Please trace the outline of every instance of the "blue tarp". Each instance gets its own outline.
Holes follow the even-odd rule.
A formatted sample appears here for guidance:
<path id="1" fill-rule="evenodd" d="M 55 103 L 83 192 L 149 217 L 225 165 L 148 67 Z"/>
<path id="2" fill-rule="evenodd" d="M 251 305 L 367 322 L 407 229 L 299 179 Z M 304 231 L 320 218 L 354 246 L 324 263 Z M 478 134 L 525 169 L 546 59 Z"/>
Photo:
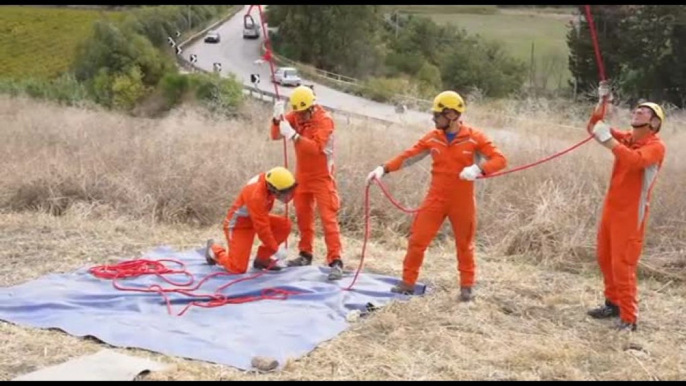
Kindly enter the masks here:
<path id="1" fill-rule="evenodd" d="M 337 282 L 327 282 L 328 268 L 314 265 L 269 272 L 259 277 L 232 285 L 222 293 L 229 296 L 259 295 L 264 288 L 278 288 L 305 292 L 282 300 L 263 300 L 241 304 L 230 304 L 214 308 L 191 307 L 183 316 L 176 316 L 192 298 L 170 293 L 173 315 L 169 314 L 162 296 L 155 293 L 123 292 L 114 288 L 110 280 L 95 278 L 85 267 L 68 274 L 51 274 L 27 283 L 0 289 L 0 320 L 36 328 L 56 328 L 78 337 L 92 336 L 112 346 L 144 349 L 168 355 L 222 364 L 246 370 L 251 368 L 251 359 L 255 356 L 271 357 L 278 360 L 280 369 L 288 358 L 296 359 L 306 354 L 323 342 L 335 337 L 349 326 L 345 316 L 352 310 L 366 311 L 368 304 L 380 307 L 395 299 L 402 300 L 408 297 L 391 293 L 390 289 L 399 279 L 361 272 L 352 291 L 343 291 L 352 282 L 353 272 Z M 195 276 L 196 283 L 210 273 L 224 271 L 220 266 L 208 266 L 204 259 L 204 249 L 176 251 L 168 247 L 160 247 L 141 257 L 145 259 L 175 259 L 184 262 L 188 271 Z M 256 272 L 250 271 L 243 275 L 216 277 L 209 280 L 196 292 L 211 293 L 229 281 L 245 276 L 253 276 Z M 145 287 L 156 283 L 166 288 L 171 286 L 153 275 L 118 280 L 121 285 Z M 172 278 L 182 283 L 187 278 L 178 274 Z M 424 285 L 418 285 L 417 294 L 424 294 Z M 173 269 L 175 264 L 166 264 Z"/>

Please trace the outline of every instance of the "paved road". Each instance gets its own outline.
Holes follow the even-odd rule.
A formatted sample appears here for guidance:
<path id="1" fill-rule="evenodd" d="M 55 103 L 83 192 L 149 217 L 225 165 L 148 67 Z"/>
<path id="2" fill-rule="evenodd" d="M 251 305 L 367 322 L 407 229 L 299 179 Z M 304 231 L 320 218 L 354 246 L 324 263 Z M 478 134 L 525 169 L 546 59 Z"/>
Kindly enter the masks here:
<path id="1" fill-rule="evenodd" d="M 243 10 L 239 12 L 232 18 L 217 28 L 221 36 L 220 44 L 207 44 L 201 39 L 185 48 L 183 55 L 187 57 L 191 54 L 197 54 L 197 66 L 202 69 L 212 71 L 214 62 L 222 63 L 222 74 L 234 73 L 242 83 L 252 86 L 250 79 L 250 73 L 259 74 L 261 80 L 258 86 L 262 90 L 274 92 L 274 87 L 270 80 L 271 73 L 268 63 L 255 64 L 256 60 L 262 57 L 261 45 L 264 41 L 262 36 L 258 39 L 242 39 L 243 17 L 250 6 L 245 6 Z M 319 102 L 325 106 L 398 123 L 432 125 L 430 114 L 409 110 L 401 115 L 397 114 L 393 105 L 379 103 L 364 98 L 344 93 L 304 78 L 305 84 L 313 84 Z M 250 14 L 257 23 L 261 23 L 258 10 L 255 6 Z M 283 95 L 290 95 L 293 88 L 279 86 L 279 93 Z"/>

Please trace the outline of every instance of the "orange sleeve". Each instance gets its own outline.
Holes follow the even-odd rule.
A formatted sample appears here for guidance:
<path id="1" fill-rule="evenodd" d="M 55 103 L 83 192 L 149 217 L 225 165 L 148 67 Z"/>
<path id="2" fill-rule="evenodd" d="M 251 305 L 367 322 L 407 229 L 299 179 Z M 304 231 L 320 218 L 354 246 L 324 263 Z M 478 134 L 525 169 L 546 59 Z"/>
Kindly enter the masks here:
<path id="1" fill-rule="evenodd" d="M 630 134 L 630 133 L 617 130 L 613 128 L 611 128 L 610 131 L 613 138 L 619 141 L 627 139 L 627 138 Z"/>
<path id="2" fill-rule="evenodd" d="M 305 153 L 312 154 L 320 154 L 325 152 L 334 129 L 333 121 L 328 117 L 320 120 L 317 124 L 316 130 L 314 130 L 313 138 L 306 138 L 302 136 L 297 137 L 295 144 L 296 148 Z"/>
<path id="3" fill-rule="evenodd" d="M 270 134 L 272 140 L 278 140 L 284 137 L 280 134 L 280 133 L 278 121 L 272 118 L 271 121 L 271 130 Z"/>
<path id="4" fill-rule="evenodd" d="M 265 204 L 267 198 L 261 193 L 259 189 L 255 189 L 254 193 L 248 197 L 246 205 L 254 228 L 259 239 L 266 248 L 269 249 L 272 254 L 278 250 L 278 246 L 271 229 L 269 217 L 269 212 Z"/>
<path id="5" fill-rule="evenodd" d="M 410 166 L 419 161 L 428 155 L 429 155 L 430 151 L 428 144 L 428 140 L 432 134 L 431 132 L 423 137 L 411 147 L 407 149 L 400 154 L 388 161 L 383 166 L 386 173 L 394 172 L 404 167 Z"/>
<path id="6" fill-rule="evenodd" d="M 612 151 L 619 162 L 630 169 L 641 169 L 653 164 L 658 164 L 663 160 L 665 153 L 665 148 L 663 144 L 659 142 L 648 143 L 646 146 L 636 149 L 631 149 L 620 143 L 615 146 Z"/>
<path id="7" fill-rule="evenodd" d="M 504 169 L 507 165 L 507 160 L 503 153 L 499 150 L 488 136 L 481 132 L 475 130 L 477 143 L 477 151 L 485 156 L 488 159 L 479 166 L 484 175 L 489 175 Z"/>

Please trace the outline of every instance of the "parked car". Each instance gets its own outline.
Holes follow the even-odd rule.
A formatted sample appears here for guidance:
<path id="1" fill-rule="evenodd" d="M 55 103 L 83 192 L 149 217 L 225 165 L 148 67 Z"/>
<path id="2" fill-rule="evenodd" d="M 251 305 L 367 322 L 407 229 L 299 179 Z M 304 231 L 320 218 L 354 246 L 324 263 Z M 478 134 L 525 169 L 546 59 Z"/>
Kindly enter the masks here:
<path id="1" fill-rule="evenodd" d="M 206 35 L 204 39 L 205 44 L 206 43 L 219 43 L 221 39 L 220 34 L 216 31 L 209 31 Z"/>
<path id="2" fill-rule="evenodd" d="M 272 82 L 277 83 L 281 85 L 288 86 L 300 86 L 302 81 L 300 77 L 296 68 L 288 67 L 279 67 L 275 72 L 272 78 Z"/>
<path id="3" fill-rule="evenodd" d="M 250 24 L 244 25 L 243 30 L 243 38 L 245 39 L 249 38 L 256 39 L 260 37 L 260 27 L 256 24 L 252 23 L 254 24 Z"/>

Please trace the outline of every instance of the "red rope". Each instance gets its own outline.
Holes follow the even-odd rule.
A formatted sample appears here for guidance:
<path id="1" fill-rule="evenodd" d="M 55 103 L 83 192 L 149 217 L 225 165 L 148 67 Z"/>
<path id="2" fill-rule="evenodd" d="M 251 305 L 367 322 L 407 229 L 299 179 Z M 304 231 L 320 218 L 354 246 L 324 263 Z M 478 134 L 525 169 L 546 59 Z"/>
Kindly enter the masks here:
<path id="1" fill-rule="evenodd" d="M 602 81 L 606 80 L 604 64 L 603 63 L 598 43 L 598 39 L 595 26 L 590 7 L 590 5 L 585 5 L 585 9 L 586 17 L 589 27 L 596 57 L 596 61 L 598 68 L 600 80 Z"/>
<path id="2" fill-rule="evenodd" d="M 275 73 L 271 44 L 269 37 L 269 33 L 266 25 L 263 10 L 261 5 L 257 5 L 258 11 L 260 16 L 260 20 L 263 33 L 263 37 L 266 51 L 264 57 L 270 66 L 270 71 L 273 79 Z M 288 159 L 287 142 L 286 138 L 283 138 L 284 167 L 288 169 Z M 274 88 L 277 101 L 280 100 L 280 95 L 278 85 L 276 82 L 271 82 Z M 285 217 L 289 218 L 289 204 L 285 203 Z M 251 10 L 256 5 L 250 5 L 246 15 L 250 15 Z M 288 240 L 285 240 L 285 245 L 288 249 Z"/>
<path id="3" fill-rule="evenodd" d="M 193 306 L 204 308 L 211 308 L 231 304 L 239 304 L 263 300 L 286 300 L 288 296 L 300 294 L 302 292 L 273 288 L 264 288 L 259 295 L 234 297 L 229 297 L 220 293 L 225 289 L 239 282 L 255 279 L 265 274 L 266 270 L 252 275 L 231 281 L 219 287 L 212 293 L 196 293 L 192 291 L 198 291 L 202 285 L 210 279 L 215 277 L 236 275 L 226 272 L 219 272 L 208 275 L 191 287 L 195 281 L 194 275 L 187 271 L 185 264 L 181 261 L 170 259 L 151 260 L 142 259 L 126 261 L 113 265 L 104 265 L 92 267 L 89 272 L 99 278 L 112 280 L 113 287 L 120 291 L 150 293 L 158 293 L 163 297 L 169 314 L 173 315 L 169 293 L 181 294 L 191 298 L 206 300 L 195 300 L 187 304 L 176 316 L 182 316 Z M 177 287 L 187 287 L 185 288 L 164 288 L 158 284 L 154 284 L 147 287 L 129 287 L 119 284 L 119 279 L 140 277 L 145 275 L 155 275 L 167 283 Z M 186 282 L 176 282 L 163 275 L 184 275 L 190 279 Z M 171 269 L 164 264 L 165 261 L 179 265 L 181 269 Z M 268 268 L 277 263 L 272 259 Z"/>

